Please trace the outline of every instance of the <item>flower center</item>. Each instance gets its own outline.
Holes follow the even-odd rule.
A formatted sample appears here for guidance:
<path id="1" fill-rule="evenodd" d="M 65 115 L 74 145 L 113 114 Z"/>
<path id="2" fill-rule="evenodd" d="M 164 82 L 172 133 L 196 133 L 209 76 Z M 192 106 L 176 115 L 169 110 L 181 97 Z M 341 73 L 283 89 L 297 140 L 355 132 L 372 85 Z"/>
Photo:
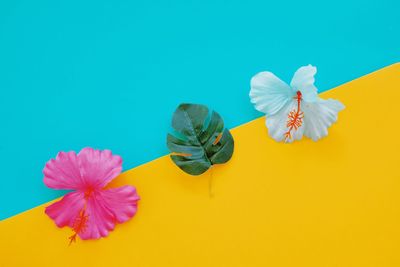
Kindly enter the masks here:
<path id="1" fill-rule="evenodd" d="M 84 196 L 86 200 L 87 199 L 93 194 L 94 190 L 92 187 L 90 187 L 84 192 Z"/>

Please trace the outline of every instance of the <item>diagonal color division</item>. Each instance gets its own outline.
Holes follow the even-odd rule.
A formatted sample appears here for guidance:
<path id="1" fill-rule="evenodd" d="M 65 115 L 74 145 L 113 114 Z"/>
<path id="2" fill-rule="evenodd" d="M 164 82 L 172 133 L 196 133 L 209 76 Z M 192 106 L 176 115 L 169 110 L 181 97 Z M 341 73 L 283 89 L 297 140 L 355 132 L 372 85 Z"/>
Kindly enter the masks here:
<path id="1" fill-rule="evenodd" d="M 232 130 L 236 145 L 234 156 L 228 164 L 217 166 L 200 177 L 193 177 L 183 174 L 166 156 L 123 173 L 112 186 L 131 184 L 136 185 L 142 198 L 137 216 L 127 223 L 120 225 L 104 240 L 81 242 L 68 246 L 69 229 L 58 229 L 44 214 L 44 205 L 0 222 L 0 266 L 231 266 L 305 266 L 309 267 L 334 266 L 400 266 L 400 211 L 400 158 L 397 153 L 400 149 L 399 132 L 400 64 L 395 64 L 324 93 L 323 97 L 340 99 L 347 107 L 340 113 L 338 123 L 333 126 L 328 137 L 318 142 L 306 140 L 289 145 L 277 143 L 268 137 L 263 118 L 257 119 Z M 214 197 L 209 198 L 208 185 L 211 174 L 213 178 Z"/>

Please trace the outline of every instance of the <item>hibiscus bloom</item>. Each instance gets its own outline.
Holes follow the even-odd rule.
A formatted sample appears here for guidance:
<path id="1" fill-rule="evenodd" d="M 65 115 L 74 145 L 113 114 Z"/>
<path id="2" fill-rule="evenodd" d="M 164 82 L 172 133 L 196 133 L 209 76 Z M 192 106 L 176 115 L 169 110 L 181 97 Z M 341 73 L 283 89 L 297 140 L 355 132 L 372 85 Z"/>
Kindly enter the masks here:
<path id="1" fill-rule="evenodd" d="M 109 182 L 119 175 L 122 169 L 122 160 L 120 156 L 112 155 L 111 150 L 95 150 L 91 148 L 84 148 L 77 154 L 74 152 L 60 152 L 55 159 L 48 161 L 43 171 L 44 175 L 44 183 L 49 187 L 54 189 L 73 190 L 73 192 L 68 193 L 59 201 L 54 203 L 46 208 L 45 212 L 55 223 L 59 227 L 69 226 L 73 229 L 74 233 L 70 238 L 70 243 L 76 240 L 77 234 L 82 240 L 91 239 L 96 239 L 107 236 L 109 232 L 113 230 L 116 223 L 122 223 L 128 220 L 135 215 L 139 198 L 134 187 L 126 185 L 118 188 L 106 189 L 104 188 Z"/>
<path id="2" fill-rule="evenodd" d="M 317 89 L 314 85 L 314 76 L 317 71 L 316 67 L 309 65 L 299 68 L 295 73 L 290 84 L 290 86 L 270 72 L 261 72 L 255 75 L 251 80 L 251 85 L 250 98 L 256 109 L 266 114 L 266 124 L 270 136 L 277 141 L 293 142 L 295 140 L 300 140 L 304 135 L 316 141 L 328 134 L 328 128 L 337 120 L 338 112 L 344 109 L 344 105 L 339 101 L 331 99 L 325 100 L 318 97 Z"/>

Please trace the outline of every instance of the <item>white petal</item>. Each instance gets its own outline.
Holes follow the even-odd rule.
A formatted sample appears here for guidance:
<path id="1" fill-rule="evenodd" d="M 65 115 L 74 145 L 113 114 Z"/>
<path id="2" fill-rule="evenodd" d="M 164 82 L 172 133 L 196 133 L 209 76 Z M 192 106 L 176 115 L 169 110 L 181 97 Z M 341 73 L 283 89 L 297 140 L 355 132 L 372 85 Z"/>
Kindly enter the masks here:
<path id="1" fill-rule="evenodd" d="M 266 127 L 267 125 L 269 135 L 278 142 L 283 141 L 290 143 L 295 140 L 299 140 L 303 137 L 304 129 L 304 125 L 302 125 L 296 130 L 292 128 L 291 134 L 292 134 L 291 138 L 286 140 L 285 133 L 290 129 L 287 127 L 288 117 L 289 113 L 293 110 L 297 110 L 297 101 L 293 99 L 288 103 L 284 106 L 280 111 L 272 116 L 267 116 L 266 121 Z"/>
<path id="2" fill-rule="evenodd" d="M 330 99 L 326 100 L 318 98 L 316 102 L 310 103 L 303 103 L 302 107 L 304 114 L 304 127 L 305 125 L 304 134 L 305 135 L 315 141 L 327 135 L 328 135 L 328 128 L 336 121 L 338 116 L 338 112 L 344 109 L 344 105 L 340 102 L 336 100 Z"/>
<path id="3" fill-rule="evenodd" d="M 272 73 L 270 72 L 260 72 L 254 76 L 251 80 L 251 86 L 250 95 L 251 101 L 255 106 L 256 109 L 264 113 L 268 116 L 273 115 L 279 111 L 291 100 L 294 95 L 294 93 L 290 86 L 281 80 Z"/>
<path id="4" fill-rule="evenodd" d="M 317 71 L 317 68 L 311 65 L 307 65 L 309 66 L 304 66 L 299 68 L 295 73 L 293 77 L 290 85 L 293 89 L 296 93 L 296 91 L 300 91 L 302 94 L 302 98 L 307 102 L 313 102 L 317 101 L 318 95 L 317 89 L 314 85 L 315 80 L 314 77 Z"/>

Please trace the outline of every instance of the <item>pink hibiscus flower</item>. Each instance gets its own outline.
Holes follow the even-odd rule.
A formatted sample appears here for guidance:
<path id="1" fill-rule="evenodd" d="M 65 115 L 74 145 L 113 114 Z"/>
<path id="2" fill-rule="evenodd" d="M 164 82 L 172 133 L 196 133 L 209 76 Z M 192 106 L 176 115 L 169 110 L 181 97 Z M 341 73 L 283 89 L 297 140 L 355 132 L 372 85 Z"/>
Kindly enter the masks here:
<path id="1" fill-rule="evenodd" d="M 96 239 L 107 236 L 109 232 L 113 230 L 116 223 L 122 223 L 128 220 L 135 215 L 139 198 L 134 187 L 128 185 L 117 188 L 103 189 L 109 182 L 119 175 L 122 169 L 122 160 L 120 156 L 112 155 L 111 150 L 95 150 L 91 148 L 84 148 L 77 154 L 74 152 L 60 152 L 55 159 L 48 161 L 43 171 L 44 175 L 44 183 L 49 187 L 55 189 L 75 190 L 67 194 L 59 201 L 54 203 L 46 208 L 45 212 L 56 224 L 59 227 L 69 226 L 73 229 L 74 233 L 70 238 L 70 243 L 76 240 L 77 234 L 82 240 L 91 239 Z"/>

